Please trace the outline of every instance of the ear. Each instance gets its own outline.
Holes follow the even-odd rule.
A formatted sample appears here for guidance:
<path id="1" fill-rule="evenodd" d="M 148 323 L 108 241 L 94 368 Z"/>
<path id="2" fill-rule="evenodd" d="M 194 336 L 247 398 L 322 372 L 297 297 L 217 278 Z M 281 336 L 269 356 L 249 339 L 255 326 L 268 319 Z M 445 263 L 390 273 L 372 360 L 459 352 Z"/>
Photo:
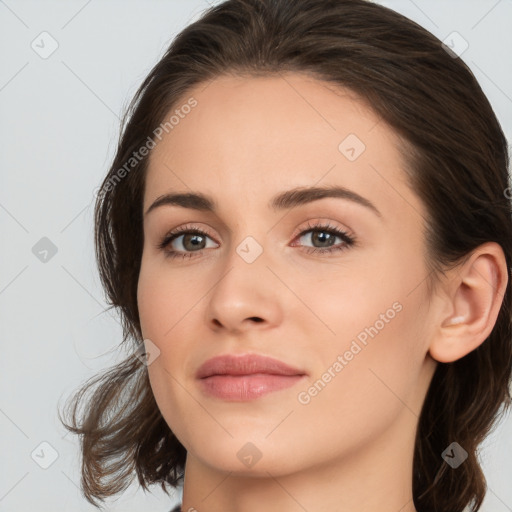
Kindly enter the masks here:
<path id="1" fill-rule="evenodd" d="M 502 303 L 508 281 L 508 271 L 505 257 L 501 246 L 494 242 L 487 242 L 474 250 L 466 261 L 461 266 L 449 271 L 449 278 L 444 288 L 444 296 L 440 303 L 439 314 L 435 315 L 436 323 L 429 348 L 429 352 L 432 358 L 440 362 L 452 362 L 461 358 L 478 347 L 487 339 L 495 325 Z"/>

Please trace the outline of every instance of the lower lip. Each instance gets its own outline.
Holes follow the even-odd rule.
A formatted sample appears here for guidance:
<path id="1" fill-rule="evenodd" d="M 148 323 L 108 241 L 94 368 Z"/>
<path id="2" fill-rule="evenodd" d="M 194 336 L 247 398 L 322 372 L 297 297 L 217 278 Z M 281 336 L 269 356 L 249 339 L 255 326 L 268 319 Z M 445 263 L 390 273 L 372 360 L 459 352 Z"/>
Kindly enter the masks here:
<path id="1" fill-rule="evenodd" d="M 305 376 L 301 375 L 286 376 L 282 375 L 265 374 L 257 373 L 259 374 L 241 375 L 237 376 L 231 375 L 215 375 L 210 377 L 199 379 L 203 390 L 209 395 L 226 400 L 235 401 L 245 401 L 254 399 L 275 391 L 291 387 L 301 380 Z"/>

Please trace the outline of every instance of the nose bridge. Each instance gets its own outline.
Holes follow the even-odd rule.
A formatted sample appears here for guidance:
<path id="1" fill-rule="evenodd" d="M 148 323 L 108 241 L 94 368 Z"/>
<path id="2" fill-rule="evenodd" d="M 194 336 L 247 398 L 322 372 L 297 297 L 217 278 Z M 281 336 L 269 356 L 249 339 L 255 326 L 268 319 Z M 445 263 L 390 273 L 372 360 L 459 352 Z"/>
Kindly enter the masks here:
<path id="1" fill-rule="evenodd" d="M 272 262 L 276 247 L 276 230 L 272 229 L 275 224 L 275 219 L 264 210 L 265 206 L 261 204 L 257 198 L 262 196 L 266 197 L 268 193 L 259 189 L 262 184 L 254 183 L 252 187 L 254 194 L 235 194 L 238 183 L 229 185 L 229 193 L 237 197 L 230 203 L 229 209 L 223 210 L 223 215 L 231 220 L 231 227 L 228 235 L 224 242 L 224 248 L 222 257 L 223 279 L 217 284 L 222 286 L 223 280 L 240 288 L 240 293 L 245 285 L 249 285 L 254 293 L 258 289 L 260 284 L 273 287 L 272 279 L 276 279 L 266 266 L 275 266 Z M 266 294 L 264 287 L 258 292 L 264 295 Z M 235 279 L 235 283 L 230 282 Z"/>
<path id="2" fill-rule="evenodd" d="M 260 241 L 258 241 L 253 235 L 248 235 L 243 238 L 241 242 L 236 245 L 235 250 L 236 253 L 246 264 L 251 265 L 260 258 L 264 251 L 263 245 L 265 241 L 261 239 L 263 235 L 259 235 Z"/>
<path id="3" fill-rule="evenodd" d="M 227 257 L 227 263 L 230 268 L 233 265 L 240 265 L 240 261 L 250 268 L 253 264 L 258 263 L 258 268 L 261 264 L 262 260 L 266 260 L 267 252 L 269 249 L 268 244 L 271 238 L 269 219 L 267 219 L 261 211 L 258 211 L 258 206 L 249 204 L 249 198 L 242 199 L 242 203 L 238 203 L 236 212 L 243 212 L 243 216 L 233 214 L 234 221 L 229 242 L 229 254 Z"/>
<path id="4" fill-rule="evenodd" d="M 226 259 L 223 266 L 222 276 L 218 282 L 216 288 L 233 287 L 237 290 L 237 293 L 243 293 L 245 288 L 254 295 L 258 290 L 257 283 L 265 284 L 266 278 L 266 274 L 271 274 L 265 266 L 268 262 L 266 252 L 263 245 L 262 235 L 257 235 L 261 242 L 251 235 L 246 235 L 239 241 L 235 241 L 230 245 L 228 253 L 224 256 Z M 264 286 L 268 286 L 267 282 Z"/>
<path id="5" fill-rule="evenodd" d="M 267 267 L 268 261 L 263 245 L 263 240 L 257 240 L 256 236 L 261 239 L 264 235 L 260 234 L 255 236 L 244 234 L 241 240 L 230 245 L 229 254 L 226 254 L 222 272 L 219 276 L 208 300 L 207 321 L 216 325 L 220 324 L 229 329 L 240 330 L 246 319 L 251 319 L 273 323 L 277 321 L 280 315 L 280 306 L 276 302 L 274 277 Z"/>

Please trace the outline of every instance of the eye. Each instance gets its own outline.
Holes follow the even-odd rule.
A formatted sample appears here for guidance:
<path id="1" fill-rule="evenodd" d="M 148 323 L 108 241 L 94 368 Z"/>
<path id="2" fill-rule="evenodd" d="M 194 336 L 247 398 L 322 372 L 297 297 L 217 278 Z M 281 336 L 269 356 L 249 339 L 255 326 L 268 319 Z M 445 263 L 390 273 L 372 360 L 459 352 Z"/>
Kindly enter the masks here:
<path id="1" fill-rule="evenodd" d="M 184 258 L 194 256 L 193 252 L 200 252 L 202 249 L 207 248 L 204 244 L 206 238 L 210 238 L 207 232 L 191 227 L 183 226 L 167 234 L 157 246 L 158 249 L 165 250 L 165 256 L 169 258 L 181 257 Z M 176 245 L 180 245 L 186 250 L 184 251 L 174 249 L 166 249 L 170 245 L 179 240 L 182 239 Z M 190 250 L 192 252 L 186 252 Z"/>
<path id="2" fill-rule="evenodd" d="M 346 232 L 329 224 L 323 224 L 320 222 L 313 225 L 308 224 L 308 229 L 302 231 L 297 237 L 299 240 L 304 238 L 309 240 L 314 244 L 320 244 L 320 247 L 306 247 L 305 250 L 308 253 L 329 253 L 344 250 L 351 246 L 355 245 L 356 240 Z M 342 240 L 342 244 L 340 247 L 339 243 L 335 245 L 335 239 L 337 238 Z"/>
<path id="3" fill-rule="evenodd" d="M 212 241 L 212 237 L 206 232 L 197 228 L 189 226 L 183 226 L 167 234 L 157 246 L 157 249 L 164 250 L 166 258 L 174 258 L 179 257 L 184 258 L 195 257 L 197 252 L 200 254 L 203 249 L 208 248 L 205 243 L 208 238 Z M 307 253 L 330 253 L 344 250 L 356 243 L 355 238 L 344 231 L 328 224 L 319 223 L 312 225 L 308 224 L 308 228 L 300 232 L 295 239 L 308 239 L 314 244 L 319 244 L 319 247 L 305 247 L 303 250 Z M 335 245 L 335 239 L 340 239 L 342 242 Z M 175 242 L 177 242 L 174 248 L 167 249 L 168 245 L 172 247 Z M 176 249 L 176 246 L 182 245 L 183 250 Z M 296 246 L 295 242 L 292 246 Z"/>

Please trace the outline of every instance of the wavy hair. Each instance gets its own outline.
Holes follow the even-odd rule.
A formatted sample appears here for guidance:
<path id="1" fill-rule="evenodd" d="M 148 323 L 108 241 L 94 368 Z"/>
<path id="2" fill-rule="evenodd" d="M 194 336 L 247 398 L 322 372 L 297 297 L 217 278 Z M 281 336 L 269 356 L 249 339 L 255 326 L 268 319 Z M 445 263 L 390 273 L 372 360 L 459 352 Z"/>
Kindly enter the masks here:
<path id="1" fill-rule="evenodd" d="M 429 289 L 433 289 L 446 269 L 457 266 L 479 245 L 489 241 L 498 242 L 505 254 L 509 280 L 492 333 L 478 348 L 456 361 L 437 365 L 420 414 L 415 444 L 412 475 L 414 503 L 418 512 L 462 512 L 465 508 L 480 509 L 487 488 L 476 450 L 512 404 L 509 388 L 512 368 L 512 218 L 507 142 L 493 109 L 471 71 L 461 59 L 450 53 L 434 35 L 395 11 L 366 0 L 228 0 L 205 11 L 201 17 L 180 32 L 140 86 L 123 115 L 117 152 L 95 200 L 95 253 L 101 281 L 110 307 L 118 310 L 123 326 L 123 343 L 129 346 L 132 354 L 117 365 L 87 380 L 67 404 L 68 430 L 80 436 L 82 493 L 93 505 L 127 488 L 135 473 L 144 491 L 152 484 L 160 484 L 165 491 L 181 483 L 187 452 L 167 425 L 152 394 L 146 366 L 134 352 L 142 339 L 137 303 L 137 288 L 143 245 L 142 207 L 148 156 L 140 157 L 138 151 L 152 139 L 171 111 L 179 106 L 192 88 L 222 75 L 253 77 L 295 71 L 353 91 L 399 136 L 409 185 L 426 207 L 426 240 Z M 456 471 L 449 469 L 440 454 L 455 440 L 469 455 Z"/>

